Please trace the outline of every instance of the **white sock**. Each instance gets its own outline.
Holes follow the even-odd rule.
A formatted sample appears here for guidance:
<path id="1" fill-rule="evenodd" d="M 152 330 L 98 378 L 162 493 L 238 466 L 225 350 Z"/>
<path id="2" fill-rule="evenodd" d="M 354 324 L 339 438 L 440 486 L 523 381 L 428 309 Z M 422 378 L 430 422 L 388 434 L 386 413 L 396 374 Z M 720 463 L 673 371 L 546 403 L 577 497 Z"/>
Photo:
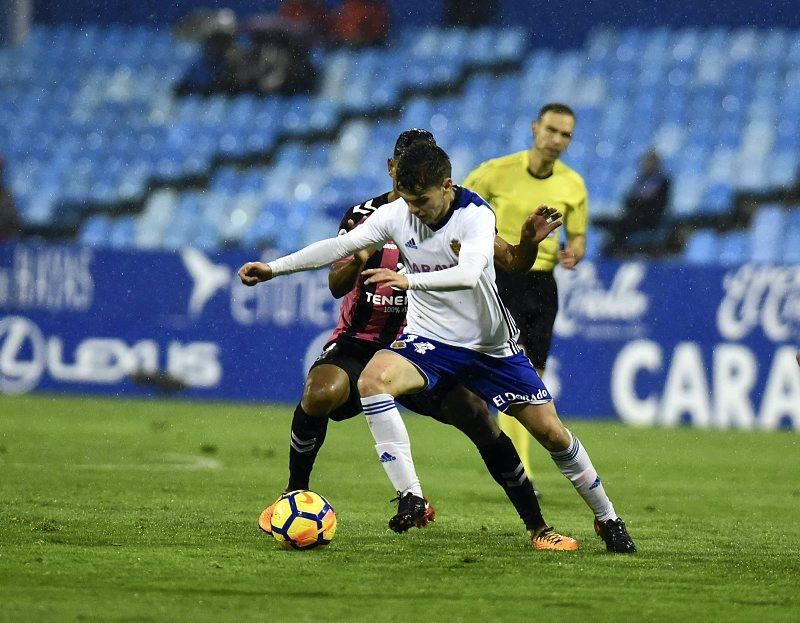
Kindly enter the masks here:
<path id="1" fill-rule="evenodd" d="M 402 496 L 409 492 L 422 498 L 421 485 L 416 473 L 411 453 L 409 435 L 391 394 L 380 394 L 369 397 L 362 397 L 361 401 L 364 413 L 374 439 L 376 452 L 395 490 Z"/>
<path id="2" fill-rule="evenodd" d="M 570 480 L 578 492 L 594 513 L 597 519 L 602 522 L 611 519 L 616 519 L 617 515 L 611 502 L 606 493 L 599 477 L 585 449 L 576 437 L 570 433 L 572 441 L 567 449 L 559 452 L 551 453 L 552 458 L 561 472 Z"/>

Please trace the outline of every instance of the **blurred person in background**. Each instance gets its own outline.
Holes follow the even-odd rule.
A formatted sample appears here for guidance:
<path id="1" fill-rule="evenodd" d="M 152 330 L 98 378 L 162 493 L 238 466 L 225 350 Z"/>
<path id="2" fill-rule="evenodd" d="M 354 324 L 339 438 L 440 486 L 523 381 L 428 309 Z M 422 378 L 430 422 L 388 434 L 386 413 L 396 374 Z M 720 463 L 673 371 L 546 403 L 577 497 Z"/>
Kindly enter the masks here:
<path id="1" fill-rule="evenodd" d="M 312 92 L 316 83 L 316 73 L 310 59 L 310 41 L 304 33 L 282 24 L 265 24 L 257 20 L 249 24 L 250 44 L 245 53 L 244 62 L 238 76 L 242 90 L 264 95 L 274 93 L 289 95 Z"/>
<path id="2" fill-rule="evenodd" d="M 235 34 L 236 24 L 232 23 L 208 32 L 202 39 L 202 55 L 189 69 L 181 82 L 176 89 L 177 95 L 224 93 L 230 95 L 240 92 L 241 87 L 240 75 L 244 62 L 244 53 L 236 43 Z"/>
<path id="3" fill-rule="evenodd" d="M 186 22 L 181 31 L 187 33 L 193 25 L 198 30 L 196 35 L 202 42 L 203 54 L 189 70 L 177 88 L 178 95 L 220 93 L 231 95 L 247 92 L 265 95 L 276 93 L 289 95 L 312 92 L 316 84 L 316 73 L 310 59 L 310 52 L 317 30 L 325 32 L 325 19 L 316 28 L 310 28 L 306 20 L 314 13 L 302 14 L 298 5 L 287 16 L 280 14 L 258 14 L 241 23 L 230 10 L 221 15 L 213 14 L 209 17 L 202 15 Z"/>
<path id="4" fill-rule="evenodd" d="M 321 0 L 285 0 L 281 3 L 278 13 L 279 18 L 289 24 L 296 30 L 309 37 L 313 44 L 327 43 L 329 37 L 330 15 L 325 3 Z"/>
<path id="5" fill-rule="evenodd" d="M 385 44 L 389 28 L 389 10 L 387 4 L 382 0 L 344 0 L 335 11 L 332 19 L 331 32 L 333 40 L 337 43 L 356 47 Z"/>
<path id="6" fill-rule="evenodd" d="M 5 158 L 0 155 L 0 242 L 8 241 L 12 241 L 19 237 L 20 233 L 20 224 L 14 204 L 13 197 L 5 181 Z"/>
<path id="7" fill-rule="evenodd" d="M 542 107 L 532 126 L 533 143 L 528 150 L 514 153 L 482 163 L 465 178 L 464 185 L 483 196 L 496 211 L 498 235 L 511 243 L 518 242 L 521 223 L 540 205 L 548 205 L 562 213 L 567 240 L 566 246 L 560 250 L 557 236 L 553 235 L 540 242 L 538 255 L 530 272 L 520 275 L 497 273 L 497 285 L 501 298 L 510 310 L 520 329 L 519 342 L 539 375 L 543 376 L 550 348 L 554 323 L 558 309 L 558 293 L 553 271 L 557 264 L 573 270 L 585 255 L 588 212 L 588 196 L 583 178 L 559 159 L 571 141 L 576 121 L 574 113 L 566 104 L 549 103 Z M 529 451 L 530 436 L 525 428 L 514 418 L 498 413 L 500 426 L 513 441 L 529 475 L 531 471 Z"/>
<path id="8" fill-rule="evenodd" d="M 670 180 L 663 169 L 660 157 L 655 150 L 650 150 L 642 157 L 637 177 L 625 197 L 623 212 L 620 219 L 610 224 L 608 228 L 612 235 L 605 252 L 610 255 L 620 255 L 646 251 L 657 238 L 669 201 Z"/>

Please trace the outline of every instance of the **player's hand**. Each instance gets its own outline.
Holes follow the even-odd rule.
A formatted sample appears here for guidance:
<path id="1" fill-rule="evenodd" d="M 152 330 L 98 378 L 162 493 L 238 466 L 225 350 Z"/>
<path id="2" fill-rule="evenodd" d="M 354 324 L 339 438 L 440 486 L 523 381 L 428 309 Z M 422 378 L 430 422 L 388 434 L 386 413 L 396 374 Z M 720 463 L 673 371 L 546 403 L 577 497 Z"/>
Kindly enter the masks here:
<path id="1" fill-rule="evenodd" d="M 573 250 L 568 247 L 559 252 L 559 261 L 560 265 L 567 269 L 571 270 L 575 268 L 578 262 L 578 260 Z"/>
<path id="2" fill-rule="evenodd" d="M 363 284 L 368 285 L 373 283 L 378 284 L 387 285 L 395 289 L 404 291 L 408 289 L 408 281 L 405 275 L 399 273 L 385 268 L 378 268 L 376 269 L 369 269 L 362 271 L 362 275 L 366 278 Z"/>
<path id="3" fill-rule="evenodd" d="M 352 230 L 355 226 L 356 224 L 352 218 L 347 220 L 343 227 L 339 230 L 338 235 L 343 235 L 348 232 Z"/>
<path id="4" fill-rule="evenodd" d="M 366 218 L 366 215 L 357 221 L 352 218 L 348 219 L 345 223 L 343 227 L 339 230 L 338 235 L 342 235 L 350 231 L 363 222 Z"/>
<path id="5" fill-rule="evenodd" d="M 354 257 L 364 266 L 369 258 L 379 247 L 373 247 L 355 252 Z M 352 230 L 358 224 L 365 219 L 363 217 L 357 224 L 352 218 L 347 220 L 343 227 L 339 230 L 338 235 L 340 236 L 345 234 Z"/>
<path id="6" fill-rule="evenodd" d="M 562 215 L 557 209 L 549 207 L 545 205 L 540 205 L 525 221 L 522 227 L 520 241 L 533 244 L 537 244 L 546 238 L 554 231 L 563 225 Z"/>
<path id="7" fill-rule="evenodd" d="M 272 268 L 269 265 L 261 262 L 247 262 L 238 270 L 238 275 L 242 283 L 247 286 L 253 286 L 261 282 L 267 281 L 273 278 Z"/>

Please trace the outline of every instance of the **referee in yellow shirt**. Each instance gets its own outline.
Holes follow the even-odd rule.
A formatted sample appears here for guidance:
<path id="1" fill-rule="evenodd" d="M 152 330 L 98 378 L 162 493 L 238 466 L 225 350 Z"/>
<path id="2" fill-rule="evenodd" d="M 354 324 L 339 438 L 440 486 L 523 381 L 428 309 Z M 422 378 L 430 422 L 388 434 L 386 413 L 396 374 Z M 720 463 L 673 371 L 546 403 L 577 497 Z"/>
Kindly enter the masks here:
<path id="1" fill-rule="evenodd" d="M 540 243 L 537 258 L 530 272 L 525 275 L 497 273 L 497 284 L 503 301 L 510 310 L 520 329 L 520 343 L 539 374 L 543 375 L 550 347 L 554 323 L 558 309 L 557 285 L 552 272 L 557 263 L 572 270 L 585 254 L 588 211 L 587 191 L 582 177 L 558 159 L 571 142 L 575 125 L 575 114 L 569 107 L 560 103 L 550 103 L 542 107 L 532 126 L 533 144 L 529 150 L 511 154 L 484 162 L 471 172 L 464 181 L 464 185 L 484 197 L 496 211 L 498 235 L 512 244 L 518 243 L 521 224 L 539 205 L 545 204 L 562 212 L 567 241 L 566 247 L 560 251 L 556 233 Z M 529 453 L 530 435 L 516 419 L 499 413 L 501 429 L 513 440 L 527 472 L 531 474 Z"/>

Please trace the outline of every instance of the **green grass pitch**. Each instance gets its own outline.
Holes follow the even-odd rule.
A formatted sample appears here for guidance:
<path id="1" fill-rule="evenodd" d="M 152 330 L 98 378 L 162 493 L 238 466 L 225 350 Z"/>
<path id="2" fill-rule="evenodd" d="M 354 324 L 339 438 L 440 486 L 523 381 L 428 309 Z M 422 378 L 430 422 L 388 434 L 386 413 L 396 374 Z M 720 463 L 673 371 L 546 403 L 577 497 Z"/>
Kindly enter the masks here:
<path id="1" fill-rule="evenodd" d="M 386 527 L 392 493 L 372 447 L 370 434 L 362 418 L 332 425 L 311 486 L 331 500 L 339 520 L 337 535 L 329 547 L 309 552 L 286 551 L 256 529 L 257 516 L 285 486 L 291 408 L 151 401 L 120 401 L 34 396 L 0 398 L 0 621 L 329 621 L 419 620 L 424 621 L 798 621 L 800 615 L 800 441 L 798 434 L 628 428 L 614 423 L 569 422 L 585 444 L 641 551 L 633 556 L 608 555 L 592 532 L 591 513 L 537 445 L 534 460 L 546 520 L 582 542 L 577 553 L 536 552 L 529 547 L 522 525 L 467 440 L 453 429 L 419 417 L 407 417 L 415 459 L 425 490 L 438 510 L 434 526 L 397 536 Z"/>

